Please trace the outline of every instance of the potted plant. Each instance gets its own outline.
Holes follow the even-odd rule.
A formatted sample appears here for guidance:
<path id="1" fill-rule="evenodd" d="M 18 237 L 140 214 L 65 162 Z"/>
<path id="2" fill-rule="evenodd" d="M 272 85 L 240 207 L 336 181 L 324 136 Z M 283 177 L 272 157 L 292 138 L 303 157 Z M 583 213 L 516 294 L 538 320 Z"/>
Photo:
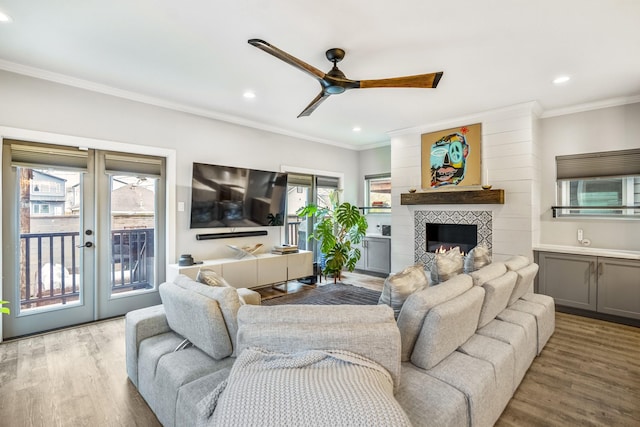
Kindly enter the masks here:
<path id="1" fill-rule="evenodd" d="M 314 217 L 318 220 L 314 225 L 313 233 L 309 236 L 309 240 L 316 239 L 320 244 L 320 251 L 325 257 L 325 265 L 322 273 L 328 275 L 333 275 L 335 284 L 341 277 L 341 272 L 345 268 L 352 272 L 361 256 L 359 248 L 355 245 L 361 242 L 365 235 L 368 225 L 366 219 L 357 207 L 347 202 L 338 203 L 338 192 L 334 192 L 330 195 L 331 207 L 319 207 L 313 203 L 298 210 L 297 215 L 301 217 Z"/>

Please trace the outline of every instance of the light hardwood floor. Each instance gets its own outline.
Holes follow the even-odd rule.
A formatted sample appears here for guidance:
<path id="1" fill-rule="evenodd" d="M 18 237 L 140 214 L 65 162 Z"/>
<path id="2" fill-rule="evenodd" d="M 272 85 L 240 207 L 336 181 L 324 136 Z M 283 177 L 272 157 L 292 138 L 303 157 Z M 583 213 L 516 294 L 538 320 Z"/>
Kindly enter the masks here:
<path id="1" fill-rule="evenodd" d="M 0 426 L 159 426 L 158 421 L 126 377 L 124 351 L 124 318 L 119 318 L 0 344 Z M 557 312 L 556 331 L 542 353 L 534 362 L 496 426 L 640 426 L 640 329 Z"/>

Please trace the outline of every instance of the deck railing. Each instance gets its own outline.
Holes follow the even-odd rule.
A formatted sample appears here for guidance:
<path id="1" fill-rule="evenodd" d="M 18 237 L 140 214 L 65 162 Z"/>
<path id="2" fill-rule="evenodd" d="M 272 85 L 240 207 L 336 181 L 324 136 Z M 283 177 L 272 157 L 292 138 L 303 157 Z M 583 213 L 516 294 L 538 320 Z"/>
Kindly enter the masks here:
<path id="1" fill-rule="evenodd" d="M 82 242 L 78 232 L 55 232 L 53 233 L 24 233 L 20 234 L 22 257 L 20 276 L 21 307 L 28 308 L 56 304 L 66 304 L 78 300 L 80 293 L 80 258 L 77 248 Z M 133 289 L 149 288 L 153 286 L 153 256 L 154 246 L 153 241 L 154 229 L 127 229 L 125 230 L 112 230 L 111 235 L 112 248 L 110 270 L 112 293 L 121 292 Z"/>

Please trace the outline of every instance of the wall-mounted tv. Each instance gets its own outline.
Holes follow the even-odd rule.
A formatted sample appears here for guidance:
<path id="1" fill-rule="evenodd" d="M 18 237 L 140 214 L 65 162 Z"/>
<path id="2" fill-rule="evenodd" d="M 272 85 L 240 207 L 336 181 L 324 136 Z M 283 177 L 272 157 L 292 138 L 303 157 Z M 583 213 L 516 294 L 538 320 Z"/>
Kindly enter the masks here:
<path id="1" fill-rule="evenodd" d="M 283 225 L 286 211 L 287 173 L 282 173 L 227 166 L 198 163 L 194 163 L 192 175 L 191 219 L 190 228 L 243 227 L 274 226 Z"/>

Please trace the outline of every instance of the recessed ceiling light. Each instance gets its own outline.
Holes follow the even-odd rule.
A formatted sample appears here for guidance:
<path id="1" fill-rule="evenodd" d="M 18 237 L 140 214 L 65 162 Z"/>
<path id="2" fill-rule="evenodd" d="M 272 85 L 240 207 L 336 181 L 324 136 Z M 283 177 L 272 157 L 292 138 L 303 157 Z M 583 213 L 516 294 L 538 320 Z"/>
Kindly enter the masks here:
<path id="1" fill-rule="evenodd" d="M 560 76 L 554 79 L 553 82 L 556 85 L 565 83 L 569 81 L 570 80 L 570 76 L 566 76 Z"/>
<path id="2" fill-rule="evenodd" d="M 7 23 L 12 22 L 12 20 L 10 16 L 1 11 L 0 12 L 0 22 Z"/>
<path id="3" fill-rule="evenodd" d="M 252 99 L 256 96 L 254 92 L 250 91 L 246 91 L 243 93 L 243 97 L 248 99 Z"/>
<path id="4" fill-rule="evenodd" d="M 360 132 L 361 130 L 361 128 L 357 126 L 356 126 L 352 128 L 352 131 L 355 132 Z"/>

